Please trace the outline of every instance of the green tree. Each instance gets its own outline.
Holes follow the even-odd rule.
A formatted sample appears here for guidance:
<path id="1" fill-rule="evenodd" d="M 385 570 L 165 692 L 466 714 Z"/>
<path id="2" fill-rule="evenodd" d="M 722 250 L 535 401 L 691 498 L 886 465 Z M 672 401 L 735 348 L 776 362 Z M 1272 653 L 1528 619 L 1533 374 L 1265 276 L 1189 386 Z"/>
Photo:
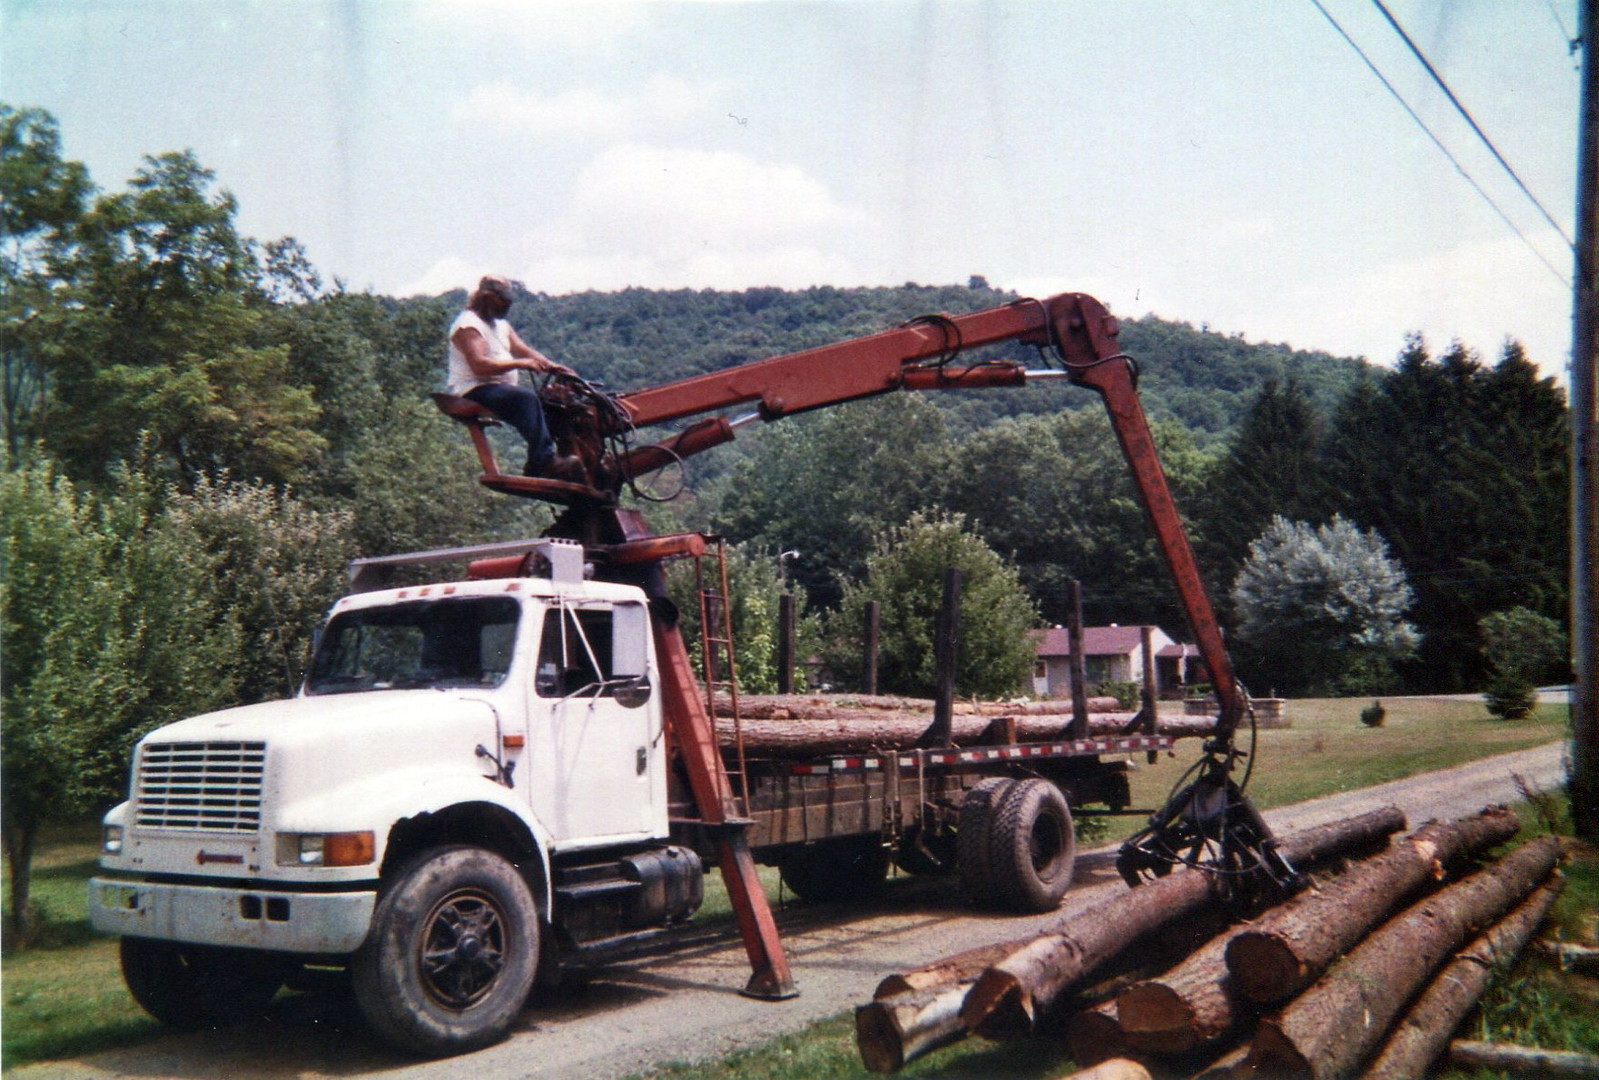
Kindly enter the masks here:
<path id="1" fill-rule="evenodd" d="M 58 127 L 53 117 L 39 109 L 16 109 L 0 102 L 0 374 L 6 449 L 15 462 L 26 439 L 36 436 L 44 408 L 48 359 L 53 343 L 40 316 L 55 305 L 51 293 L 58 280 L 55 265 L 64 254 L 70 232 L 84 213 L 93 189 L 83 165 L 63 159 Z"/>
<path id="2" fill-rule="evenodd" d="M 946 570 L 954 566 L 963 572 L 956 692 L 990 698 L 1021 692 L 1033 666 L 1033 647 L 1029 631 L 1039 623 L 1038 615 L 1015 570 L 977 535 L 963 516 L 917 512 L 902 526 L 892 526 L 877 535 L 863 580 L 843 582 L 841 608 L 828 620 L 829 642 L 826 658 L 834 673 L 848 685 L 859 685 L 861 674 L 860 634 L 867 602 L 879 603 L 879 686 L 886 692 L 927 696 L 934 692 L 937 677 L 934 637 Z"/>
<path id="3" fill-rule="evenodd" d="M 1507 719 L 1524 716 L 1536 705 L 1538 682 L 1553 675 L 1565 680 L 1568 673 L 1563 670 L 1567 649 L 1565 635 L 1560 624 L 1524 607 L 1516 607 L 1484 616 L 1479 627 L 1489 676 L 1485 697 L 1489 713 Z"/>
<path id="4" fill-rule="evenodd" d="M 1227 440 L 1225 449 L 1205 476 L 1203 498 L 1195 501 L 1195 544 L 1213 581 L 1232 582 L 1247 556 L 1250 543 L 1264 532 L 1274 515 L 1302 521 L 1324 521 L 1329 512 L 1322 454 L 1327 425 L 1304 386 L 1292 377 L 1284 383 L 1270 378 L 1261 388 Z"/>
<path id="5" fill-rule="evenodd" d="M 988 544 L 1014 562 L 1027 587 L 1051 623 L 1067 619 L 1067 581 L 1082 582 L 1085 616 L 1091 622 L 1180 624 L 1183 618 L 1171 579 L 1157 547 L 1128 468 L 1103 410 L 1087 409 L 1059 415 L 998 423 L 961 441 L 953 455 L 942 506 L 966 516 Z M 1179 427 L 1155 424 L 1154 433 L 1171 489 L 1180 505 L 1194 503 L 1204 459 Z"/>
<path id="6" fill-rule="evenodd" d="M 319 412 L 307 389 L 290 381 L 286 348 L 256 339 L 266 302 L 253 244 L 235 230 L 236 201 L 227 193 L 211 195 L 213 176 L 189 152 L 148 158 L 125 192 L 98 197 L 72 230 L 72 244 L 57 265 L 63 284 L 43 320 L 57 347 L 48 360 L 53 406 L 45 444 L 77 475 L 103 479 L 111 463 L 131 456 L 146 432 L 182 484 L 191 485 L 204 473 L 224 470 L 272 481 L 289 480 L 322 450 L 323 440 L 311 428 Z"/>
<path id="7" fill-rule="evenodd" d="M 1478 621 L 1489 612 L 1521 604 L 1552 618 L 1565 610 L 1565 552 L 1567 529 L 1567 418 L 1563 395 L 1552 379 L 1540 378 L 1518 344 L 1509 341 L 1494 368 L 1485 367 L 1474 352 L 1457 342 L 1435 360 L 1420 336 L 1412 336 L 1392 372 L 1355 388 L 1339 409 L 1327 447 L 1327 474 L 1335 508 L 1350 520 L 1385 537 L 1411 576 L 1417 597 L 1414 619 L 1424 638 L 1416 659 L 1403 667 L 1415 688 L 1462 691 L 1481 685 L 1484 673 Z"/>
<path id="8" fill-rule="evenodd" d="M 26 930 L 31 862 L 35 840 L 43 823 L 72 819 L 112 799 L 121 788 L 129 749 L 140 734 L 159 724 L 227 703 L 234 690 L 229 661 L 238 651 L 237 622 L 215 604 L 208 587 L 214 566 L 206 554 L 184 545 L 157 525 L 155 486 L 138 473 L 122 472 L 115 494 L 104 501 L 76 487 L 42 459 L 0 476 L 0 509 L 5 666 L 0 767 L 6 854 L 12 868 L 12 931 Z"/>
<path id="9" fill-rule="evenodd" d="M 207 553 L 210 568 L 210 601 L 238 621 L 241 646 L 233 665 L 240 704 L 293 695 L 300 684 L 313 633 L 334 598 L 344 591 L 347 564 L 354 552 L 349 512 L 314 510 L 288 492 L 255 482 L 201 479 L 191 493 L 173 493 L 157 526 L 165 540 L 180 549 Z"/>
<path id="10" fill-rule="evenodd" d="M 951 446 L 938 411 L 923 398 L 899 395 L 847 405 L 761 431 L 759 448 L 733 470 L 715 527 L 727 536 L 775 551 L 798 549 L 803 555 L 791 567 L 791 576 L 819 607 L 837 604 L 840 579 L 861 574 L 873 537 L 889 524 L 904 521 L 913 511 L 936 505 Z"/>
<path id="11" fill-rule="evenodd" d="M 1316 527 L 1277 516 L 1250 548 L 1250 554 L 1233 585 L 1232 600 L 1239 619 L 1237 638 L 1240 670 L 1256 686 L 1287 693 L 1336 694 L 1372 693 L 1386 690 L 1392 677 L 1392 663 L 1410 655 L 1418 643 L 1418 633 L 1403 617 L 1414 598 L 1401 566 L 1391 557 L 1382 538 L 1336 516 L 1329 524 Z"/>
<path id="12" fill-rule="evenodd" d="M 746 693 L 767 694 L 776 692 L 779 684 L 778 628 L 782 595 L 788 590 L 775 554 L 749 545 L 727 545 L 726 557 L 739 690 Z M 703 664 L 701 624 L 694 563 L 681 559 L 670 566 L 669 581 L 670 594 L 682 613 L 685 638 L 689 641 L 696 666 Z M 790 672 L 791 686 L 805 687 L 803 664 L 808 651 L 818 644 L 820 635 L 817 619 L 806 611 L 804 593 L 796 593 L 796 669 Z M 701 564 L 703 587 L 719 592 L 715 560 L 708 557 Z M 725 680 L 725 669 L 717 674 Z"/>

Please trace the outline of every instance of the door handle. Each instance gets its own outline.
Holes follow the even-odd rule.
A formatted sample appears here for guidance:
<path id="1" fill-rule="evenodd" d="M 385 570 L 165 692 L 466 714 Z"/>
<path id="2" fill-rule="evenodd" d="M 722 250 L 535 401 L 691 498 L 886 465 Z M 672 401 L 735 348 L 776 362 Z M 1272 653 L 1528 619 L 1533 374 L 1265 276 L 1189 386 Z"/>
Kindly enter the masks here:
<path id="1" fill-rule="evenodd" d="M 647 748 L 642 746 L 636 749 L 636 772 L 640 775 L 644 774 L 647 768 L 648 762 L 648 757 Z"/>

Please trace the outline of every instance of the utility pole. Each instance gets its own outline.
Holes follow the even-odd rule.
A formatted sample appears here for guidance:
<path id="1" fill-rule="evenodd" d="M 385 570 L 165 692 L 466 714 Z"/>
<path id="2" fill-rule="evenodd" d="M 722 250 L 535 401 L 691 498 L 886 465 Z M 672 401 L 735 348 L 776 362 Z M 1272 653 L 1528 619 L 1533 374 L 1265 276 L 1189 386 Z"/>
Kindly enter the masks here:
<path id="1" fill-rule="evenodd" d="M 1599 465 L 1599 285 L 1595 285 L 1599 261 L 1599 64 L 1595 57 L 1595 38 L 1599 31 L 1599 0 L 1580 0 L 1579 37 L 1582 53 L 1574 288 L 1573 339 L 1570 382 L 1572 437 L 1571 637 L 1575 685 L 1571 700 L 1572 762 L 1569 789 L 1576 836 L 1599 843 L 1599 639 L 1594 631 L 1599 612 Z"/>

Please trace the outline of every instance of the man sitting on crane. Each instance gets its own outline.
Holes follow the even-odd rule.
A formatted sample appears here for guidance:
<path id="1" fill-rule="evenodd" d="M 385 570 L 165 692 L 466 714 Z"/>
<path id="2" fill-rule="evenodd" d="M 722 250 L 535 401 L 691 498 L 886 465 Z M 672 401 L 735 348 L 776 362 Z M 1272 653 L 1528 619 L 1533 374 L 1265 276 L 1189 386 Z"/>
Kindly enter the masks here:
<path id="1" fill-rule="evenodd" d="M 529 447 L 523 474 L 569 481 L 582 480 L 582 464 L 576 456 L 559 456 L 546 421 L 543 404 L 536 389 L 520 382 L 520 370 L 572 375 L 576 373 L 523 342 L 506 317 L 514 300 L 511 281 L 496 275 L 483 276 L 465 308 L 448 328 L 448 391 L 482 405 L 521 434 Z"/>

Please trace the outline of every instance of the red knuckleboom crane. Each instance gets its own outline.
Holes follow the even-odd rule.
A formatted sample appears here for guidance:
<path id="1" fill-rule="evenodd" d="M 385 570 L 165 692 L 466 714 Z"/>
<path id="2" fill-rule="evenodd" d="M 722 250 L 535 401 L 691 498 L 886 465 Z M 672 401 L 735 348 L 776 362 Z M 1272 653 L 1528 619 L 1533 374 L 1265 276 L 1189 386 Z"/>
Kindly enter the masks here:
<path id="1" fill-rule="evenodd" d="M 687 776 L 701 822 L 712 834 L 753 972 L 745 993 L 774 999 L 794 994 L 792 977 L 737 814 L 732 787 L 664 584 L 663 559 L 704 549 L 699 537 L 653 537 L 638 512 L 618 506 L 621 488 L 636 478 L 733 439 L 736 427 L 900 390 L 1016 388 L 1041 380 L 1063 380 L 1095 391 L 1103 401 L 1220 704 L 1218 722 L 1194 781 L 1175 794 L 1121 850 L 1117 866 L 1131 885 L 1183 861 L 1213 870 L 1223 891 L 1238 891 L 1245 882 L 1284 887 L 1294 878 L 1269 829 L 1231 774 L 1243 753 L 1234 747 L 1234 733 L 1250 713 L 1165 477 L 1136 388 L 1138 366 L 1119 347 L 1117 321 L 1098 299 L 1069 292 L 1040 300 L 1026 299 L 960 316 L 927 315 L 881 333 L 723 369 L 645 389 L 610 396 L 579 380 L 556 378 L 545 386 L 546 409 L 561 453 L 579 457 L 589 480 L 587 484 L 500 474 L 481 428 L 492 419 L 468 400 L 437 396 L 441 409 L 468 424 L 485 470 L 479 482 L 493 490 L 566 506 L 549 533 L 604 553 L 600 574 L 643 587 L 655 606 L 655 633 L 668 729 Z M 969 358 L 968 351 L 1009 341 L 1032 345 L 1056 365 L 1032 371 L 1012 361 Z M 636 430 L 713 413 L 654 445 L 632 445 Z"/>

